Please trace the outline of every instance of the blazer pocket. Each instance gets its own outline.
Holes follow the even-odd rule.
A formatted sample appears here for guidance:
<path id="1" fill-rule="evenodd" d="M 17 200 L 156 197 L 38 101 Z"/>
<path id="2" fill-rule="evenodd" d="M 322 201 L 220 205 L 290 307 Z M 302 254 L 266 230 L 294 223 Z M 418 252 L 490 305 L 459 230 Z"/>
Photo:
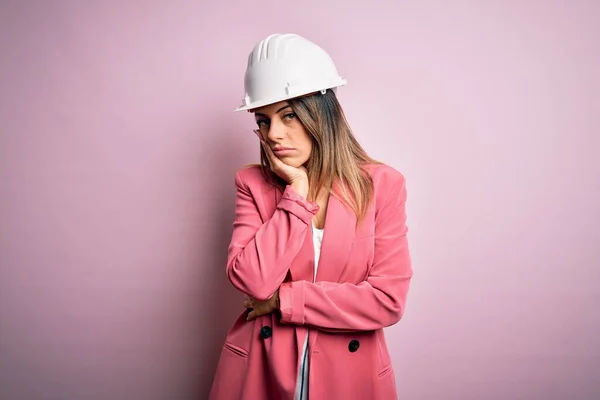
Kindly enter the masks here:
<path id="1" fill-rule="evenodd" d="M 249 364 L 248 352 L 241 348 L 226 341 L 222 347 L 221 354 L 213 380 L 212 388 L 208 398 L 211 399 L 243 399 L 243 391 L 248 370 L 248 362 Z"/>
<path id="2" fill-rule="evenodd" d="M 377 375 L 379 379 L 383 378 L 392 371 L 392 367 L 393 366 L 389 365 L 383 368 L 383 369 L 379 371 Z"/>
<path id="3" fill-rule="evenodd" d="M 397 399 L 398 397 L 396 388 L 395 377 L 392 366 L 391 365 L 381 370 L 378 374 L 377 385 L 377 395 L 375 398 L 383 400 L 388 400 Z"/>
<path id="4" fill-rule="evenodd" d="M 240 357 L 247 358 L 248 358 L 248 351 L 245 350 L 239 347 L 228 342 L 224 342 L 224 348 L 230 352 Z"/>

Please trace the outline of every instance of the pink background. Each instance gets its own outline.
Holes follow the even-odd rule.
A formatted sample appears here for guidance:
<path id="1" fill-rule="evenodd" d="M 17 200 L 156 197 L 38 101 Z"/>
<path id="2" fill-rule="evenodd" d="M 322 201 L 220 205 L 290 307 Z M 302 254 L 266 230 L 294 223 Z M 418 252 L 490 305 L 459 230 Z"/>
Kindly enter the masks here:
<path id="1" fill-rule="evenodd" d="M 226 281 L 224 269 L 232 219 L 235 169 L 257 159 L 258 147 L 250 114 L 232 112 L 242 99 L 246 57 L 255 43 L 271 32 L 296 32 L 324 46 L 349 84 L 338 92 L 355 132 L 370 154 L 401 170 L 408 179 L 410 236 L 415 273 L 405 318 L 387 331 L 401 399 L 600 399 L 600 169 L 598 161 L 600 146 L 600 3 L 593 1 L 314 1 L 55 1 L 4 1 L 0 7 L 0 397 L 4 400 L 107 400 L 202 399 L 209 389 L 224 334 L 241 308 L 241 298 Z"/>

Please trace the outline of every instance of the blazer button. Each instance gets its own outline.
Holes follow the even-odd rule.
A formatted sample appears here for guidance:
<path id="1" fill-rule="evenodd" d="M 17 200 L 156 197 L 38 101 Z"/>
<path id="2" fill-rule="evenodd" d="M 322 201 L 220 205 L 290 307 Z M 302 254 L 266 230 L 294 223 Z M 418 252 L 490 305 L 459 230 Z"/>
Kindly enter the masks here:
<path id="1" fill-rule="evenodd" d="M 360 342 L 357 340 L 351 340 L 348 347 L 350 352 L 356 352 L 360 346 Z"/>
<path id="2" fill-rule="evenodd" d="M 267 339 L 271 337 L 272 335 L 272 328 L 268 326 L 263 326 L 260 331 L 260 337 L 263 339 Z"/>

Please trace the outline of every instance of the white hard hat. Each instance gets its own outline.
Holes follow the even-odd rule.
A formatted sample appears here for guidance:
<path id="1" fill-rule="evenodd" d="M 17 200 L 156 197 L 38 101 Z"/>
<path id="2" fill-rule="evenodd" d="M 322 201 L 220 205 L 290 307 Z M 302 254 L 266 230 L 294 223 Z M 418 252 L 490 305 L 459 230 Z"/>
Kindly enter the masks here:
<path id="1" fill-rule="evenodd" d="M 241 111 L 263 106 L 314 92 L 335 88 L 346 84 L 345 80 L 340 77 L 331 57 L 320 47 L 308 40 L 295 34 L 272 34 L 257 44 L 249 55 L 245 78 L 245 96 L 241 105 L 234 111 Z"/>

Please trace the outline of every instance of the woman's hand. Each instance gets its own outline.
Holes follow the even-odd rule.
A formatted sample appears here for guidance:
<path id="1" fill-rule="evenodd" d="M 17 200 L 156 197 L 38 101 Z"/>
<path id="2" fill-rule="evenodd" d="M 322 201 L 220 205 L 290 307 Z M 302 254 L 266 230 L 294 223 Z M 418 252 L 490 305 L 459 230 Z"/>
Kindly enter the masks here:
<path id="1" fill-rule="evenodd" d="M 291 185 L 293 189 L 304 197 L 307 196 L 309 186 L 308 183 L 308 177 L 306 168 L 304 166 L 296 167 L 289 165 L 285 163 L 275 155 L 272 149 L 267 142 L 263 139 L 260 130 L 254 130 L 259 139 L 266 154 L 270 169 L 276 174 Z"/>
<path id="2" fill-rule="evenodd" d="M 244 307 L 253 310 L 247 315 L 247 320 L 251 320 L 263 315 L 266 315 L 271 313 L 279 308 L 279 304 L 278 289 L 270 299 L 263 301 L 259 301 L 251 298 L 245 295 Z"/>

